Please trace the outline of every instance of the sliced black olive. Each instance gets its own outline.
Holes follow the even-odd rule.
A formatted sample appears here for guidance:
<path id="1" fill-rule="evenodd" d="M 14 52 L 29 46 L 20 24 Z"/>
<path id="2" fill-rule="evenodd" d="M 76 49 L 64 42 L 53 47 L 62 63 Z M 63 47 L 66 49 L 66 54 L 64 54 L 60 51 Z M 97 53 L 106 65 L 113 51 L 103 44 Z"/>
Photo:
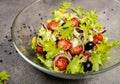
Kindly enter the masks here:
<path id="1" fill-rule="evenodd" d="M 41 37 L 40 35 L 39 38 L 43 39 L 42 35 Z"/>
<path id="2" fill-rule="evenodd" d="M 82 30 L 78 28 L 76 28 L 76 31 L 79 33 L 83 33 L 83 30 Z"/>
<path id="3" fill-rule="evenodd" d="M 61 26 L 65 25 L 65 21 L 64 24 L 63 22 Z"/>

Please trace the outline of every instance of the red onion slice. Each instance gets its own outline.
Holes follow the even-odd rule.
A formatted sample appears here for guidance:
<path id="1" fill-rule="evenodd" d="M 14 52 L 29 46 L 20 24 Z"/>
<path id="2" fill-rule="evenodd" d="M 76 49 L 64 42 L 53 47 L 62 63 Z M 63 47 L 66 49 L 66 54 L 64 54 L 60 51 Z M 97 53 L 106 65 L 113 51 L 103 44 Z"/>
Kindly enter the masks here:
<path id="1" fill-rule="evenodd" d="M 94 28 L 91 30 L 97 33 L 101 33 L 102 34 L 106 32 L 106 31 L 105 27 L 102 31 L 99 31 L 95 28 Z"/>
<path id="2" fill-rule="evenodd" d="M 44 27 L 43 28 L 47 29 L 47 26 L 43 23 L 40 24 Z"/>
<path id="3" fill-rule="evenodd" d="M 37 35 L 36 42 L 37 45 L 42 47 L 42 45 L 38 42 L 38 38 L 39 38 Z"/>
<path id="4" fill-rule="evenodd" d="M 102 34 L 106 32 L 108 30 L 105 29 L 103 30 L 99 33 L 103 33 Z"/>
<path id="5" fill-rule="evenodd" d="M 100 32 L 95 28 L 94 28 L 91 30 L 97 33 Z"/>

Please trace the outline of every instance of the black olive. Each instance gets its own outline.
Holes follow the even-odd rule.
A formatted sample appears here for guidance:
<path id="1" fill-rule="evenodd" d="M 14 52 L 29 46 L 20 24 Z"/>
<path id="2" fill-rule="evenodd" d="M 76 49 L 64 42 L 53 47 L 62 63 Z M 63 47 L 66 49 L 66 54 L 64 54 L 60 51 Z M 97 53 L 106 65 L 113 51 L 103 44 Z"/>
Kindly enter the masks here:
<path id="1" fill-rule="evenodd" d="M 83 62 L 84 68 L 84 72 L 91 71 L 92 69 L 93 64 L 89 61 L 88 61 L 84 63 Z"/>
<path id="2" fill-rule="evenodd" d="M 63 22 L 61 26 L 65 25 L 65 21 L 64 24 Z"/>
<path id="3" fill-rule="evenodd" d="M 96 45 L 92 42 L 89 42 L 85 44 L 85 50 L 89 50 L 94 49 L 92 48 Z"/>
<path id="4" fill-rule="evenodd" d="M 41 36 L 38 37 L 41 39 L 43 39 L 43 37 Z"/>
<path id="5" fill-rule="evenodd" d="M 76 28 L 76 31 L 79 33 L 83 33 L 83 30 L 82 30 L 78 28 Z"/>

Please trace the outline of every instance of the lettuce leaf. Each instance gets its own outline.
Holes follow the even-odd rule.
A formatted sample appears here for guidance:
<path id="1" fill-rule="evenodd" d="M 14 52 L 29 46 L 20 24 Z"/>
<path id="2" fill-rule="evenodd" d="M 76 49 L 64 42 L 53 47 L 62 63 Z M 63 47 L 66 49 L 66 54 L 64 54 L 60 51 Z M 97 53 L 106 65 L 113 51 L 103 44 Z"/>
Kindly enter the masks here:
<path id="1" fill-rule="evenodd" d="M 62 13 L 58 10 L 53 10 L 53 20 L 58 22 L 63 21 L 64 14 Z"/>
<path id="2" fill-rule="evenodd" d="M 82 7 L 79 6 L 71 10 L 74 12 L 79 16 L 83 16 L 83 15 L 85 11 Z"/>
<path id="3" fill-rule="evenodd" d="M 45 59 L 44 55 L 41 55 L 37 53 L 37 57 L 41 62 L 42 63 L 43 63 L 46 68 L 51 69 L 52 69 L 53 63 L 53 61 L 51 60 Z"/>
<path id="4" fill-rule="evenodd" d="M 61 4 L 60 8 L 66 9 L 71 8 L 71 3 L 70 2 L 66 2 L 66 1 L 62 3 Z"/>
<path id="5" fill-rule="evenodd" d="M 84 59 L 79 59 L 83 56 L 81 55 L 78 56 L 77 54 L 72 60 L 67 67 L 66 72 L 67 74 L 71 74 L 84 73 L 84 68 L 82 63 L 84 62 Z"/>
<path id="6" fill-rule="evenodd" d="M 95 10 L 88 10 L 90 11 L 85 11 L 85 12 L 82 18 L 81 19 L 81 25 L 80 23 L 81 30 L 83 30 L 84 31 L 83 36 L 84 36 L 83 41 L 85 43 L 89 41 L 89 35 L 92 35 L 94 33 L 90 31 L 94 28 L 96 28 L 98 30 L 102 30 L 103 29 L 102 25 L 98 22 L 98 15 Z"/>
<path id="7" fill-rule="evenodd" d="M 57 31 L 56 29 L 54 32 L 55 37 L 56 36 L 59 34 L 60 34 L 59 39 L 66 38 L 67 39 L 71 39 L 72 38 L 74 33 L 74 29 L 73 29 L 71 21 L 66 21 L 66 23 L 62 26 L 59 27 Z"/>
<path id="8" fill-rule="evenodd" d="M 5 71 L 1 71 L 3 72 L 0 72 L 0 84 L 3 84 L 4 81 L 9 80 L 10 75 L 9 74 L 9 73 Z"/>
<path id="9" fill-rule="evenodd" d="M 98 71 L 99 69 L 99 65 L 104 65 L 106 63 L 106 59 L 107 61 L 110 57 L 110 50 L 114 47 L 120 45 L 120 41 L 116 41 L 114 42 L 103 42 L 99 44 L 97 44 L 97 50 L 93 52 L 91 57 L 88 59 L 92 62 L 93 66 L 92 71 Z"/>
<path id="10" fill-rule="evenodd" d="M 55 38 L 51 31 L 47 30 L 48 29 L 41 28 L 39 31 L 38 36 L 39 36 L 42 38 L 38 38 L 38 42 L 43 46 L 43 50 L 47 52 L 45 56 L 46 56 L 46 59 L 53 59 L 55 55 L 59 53 L 61 49 L 62 48 L 58 48 L 56 45 L 56 41 L 55 43 L 56 39 L 53 38 Z"/>

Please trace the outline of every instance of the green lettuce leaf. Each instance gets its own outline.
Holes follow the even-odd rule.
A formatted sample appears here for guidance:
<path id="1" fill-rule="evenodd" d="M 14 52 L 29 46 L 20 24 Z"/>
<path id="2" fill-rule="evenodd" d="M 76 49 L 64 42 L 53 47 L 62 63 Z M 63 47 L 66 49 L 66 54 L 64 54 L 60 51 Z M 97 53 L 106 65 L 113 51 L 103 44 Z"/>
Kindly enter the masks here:
<path id="1" fill-rule="evenodd" d="M 5 71 L 1 71 L 3 72 L 0 72 L 0 84 L 3 84 L 4 81 L 9 80 L 10 75 L 9 74 L 9 73 Z"/>
<path id="2" fill-rule="evenodd" d="M 85 12 L 82 18 L 81 19 L 81 25 L 80 23 L 81 30 L 83 30 L 84 31 L 83 36 L 84 36 L 83 41 L 85 43 L 89 41 L 89 35 L 92 35 L 94 33 L 90 31 L 94 28 L 96 28 L 98 30 L 103 30 L 103 29 L 102 25 L 98 22 L 98 15 L 95 10 L 88 10 L 90 11 L 85 11 Z"/>
<path id="3" fill-rule="evenodd" d="M 100 57 L 101 53 L 100 55 L 97 51 L 96 53 L 91 54 L 93 55 L 89 58 L 89 61 L 91 61 L 93 65 L 92 67 L 92 71 L 98 71 L 99 69 L 99 63 Z"/>
<path id="4" fill-rule="evenodd" d="M 38 36 L 42 37 L 40 38 L 38 38 L 38 42 L 43 46 L 43 50 L 47 52 L 45 56 L 46 56 L 46 59 L 53 59 L 55 55 L 59 53 L 61 49 L 62 48 L 58 48 L 55 41 L 57 40 L 53 38 L 55 38 L 51 31 L 47 30 L 43 28 L 42 27 L 39 31 Z"/>
<path id="5" fill-rule="evenodd" d="M 77 13 L 78 16 L 83 16 L 83 15 L 85 11 L 82 7 L 79 6 L 71 10 L 76 13 Z"/>
<path id="6" fill-rule="evenodd" d="M 66 2 L 66 1 L 62 3 L 61 4 L 60 8 L 66 9 L 71 8 L 71 3 L 70 2 Z"/>
<path id="7" fill-rule="evenodd" d="M 53 65 L 53 61 L 51 60 L 45 59 L 44 55 L 37 54 L 37 58 L 42 62 L 40 63 L 43 63 L 45 67 L 51 70 Z"/>
<path id="8" fill-rule="evenodd" d="M 62 38 L 71 39 L 72 38 L 74 33 L 74 29 L 73 29 L 71 21 L 67 21 L 64 25 L 58 28 L 58 30 L 54 31 L 54 35 L 56 36 L 60 34 L 61 35 L 57 38 L 62 39 Z"/>
<path id="9" fill-rule="evenodd" d="M 120 41 L 116 41 L 114 42 L 103 42 L 99 44 L 97 44 L 97 50 L 93 52 L 91 57 L 88 59 L 92 62 L 93 66 L 92 71 L 98 71 L 99 69 L 99 65 L 104 65 L 106 63 L 106 59 L 107 61 L 110 57 L 110 52 L 113 47 L 120 45 Z"/>
<path id="10" fill-rule="evenodd" d="M 58 10 L 53 10 L 53 20 L 58 22 L 63 21 L 64 14 L 63 14 Z"/>
<path id="11" fill-rule="evenodd" d="M 82 63 L 84 62 L 84 59 L 79 59 L 83 56 L 81 55 L 78 56 L 77 54 L 72 60 L 67 67 L 66 72 L 67 74 L 71 74 L 84 73 L 84 68 Z"/>

